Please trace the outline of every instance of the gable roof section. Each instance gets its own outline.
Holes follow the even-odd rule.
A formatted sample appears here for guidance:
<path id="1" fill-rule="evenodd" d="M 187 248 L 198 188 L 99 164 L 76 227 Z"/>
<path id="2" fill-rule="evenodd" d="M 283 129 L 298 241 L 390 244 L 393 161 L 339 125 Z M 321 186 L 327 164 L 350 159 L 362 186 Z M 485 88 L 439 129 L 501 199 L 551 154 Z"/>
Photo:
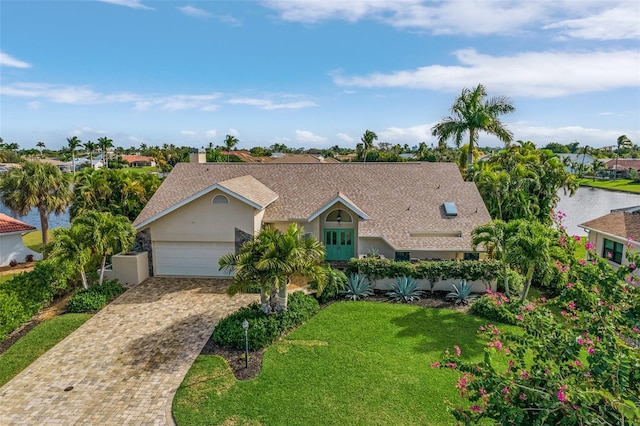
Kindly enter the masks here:
<path id="1" fill-rule="evenodd" d="M 19 232 L 24 232 L 36 230 L 36 228 L 21 221 L 4 214 L 0 213 L 0 234 L 7 234 Z"/>
<path id="2" fill-rule="evenodd" d="M 339 192 L 335 198 L 334 198 L 315 212 L 308 218 L 308 222 L 311 222 L 334 205 L 339 202 L 341 203 L 358 215 L 362 220 L 367 220 L 371 218 L 356 206 L 350 199 L 340 192 Z"/>
<path id="3" fill-rule="evenodd" d="M 133 223 L 136 228 L 141 229 L 153 220 L 209 191 L 217 184 L 221 188 L 225 181 L 251 176 L 279 196 L 265 210 L 263 222 L 269 223 L 308 220 L 337 199 L 370 219 L 359 222 L 359 238 L 383 238 L 396 249 L 459 251 L 471 249 L 470 233 L 475 227 L 489 222 L 491 218 L 474 183 L 464 182 L 455 163 L 432 163 L 410 162 L 405 163 L 346 163 L 312 164 L 244 163 L 178 163 Z M 446 217 L 442 206 L 445 201 L 455 202 L 458 209 L 458 217 Z"/>
<path id="4" fill-rule="evenodd" d="M 625 239 L 630 238 L 636 242 L 640 241 L 640 214 L 636 213 L 629 213 L 622 211 L 615 211 L 579 225 L 581 227 L 598 232 Z"/>
<path id="5" fill-rule="evenodd" d="M 272 203 L 278 198 L 278 194 L 273 191 L 252 176 L 248 175 L 231 179 L 219 183 L 214 186 L 231 196 L 247 203 L 251 205 L 258 210 L 262 210 Z"/>

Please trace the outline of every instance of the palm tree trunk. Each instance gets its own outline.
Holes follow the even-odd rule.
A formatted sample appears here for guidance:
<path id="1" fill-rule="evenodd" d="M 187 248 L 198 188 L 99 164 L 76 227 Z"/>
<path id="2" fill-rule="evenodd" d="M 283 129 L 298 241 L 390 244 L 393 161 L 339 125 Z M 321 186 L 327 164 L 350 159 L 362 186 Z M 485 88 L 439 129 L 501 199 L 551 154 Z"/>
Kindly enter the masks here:
<path id="1" fill-rule="evenodd" d="M 102 285 L 103 283 L 105 269 L 106 261 L 106 255 L 102 256 L 101 269 L 99 280 L 99 285 Z"/>
<path id="2" fill-rule="evenodd" d="M 266 313 L 276 312 L 276 311 L 278 304 L 278 289 L 274 286 L 272 286 L 270 291 L 269 300 L 269 312 Z"/>
<path id="3" fill-rule="evenodd" d="M 510 297 L 510 292 L 508 280 L 507 270 L 507 266 L 506 262 L 503 261 L 504 275 L 503 279 L 504 283 L 505 291 L 505 295 L 508 297 Z"/>
<path id="4" fill-rule="evenodd" d="M 81 268 L 80 273 L 81 273 L 82 283 L 84 288 L 86 289 L 88 288 L 88 284 L 85 271 L 84 272 L 84 268 Z"/>
<path id="5" fill-rule="evenodd" d="M 288 297 L 287 287 L 289 283 L 287 280 L 287 284 L 280 287 L 278 293 L 278 303 L 276 309 L 277 312 L 283 312 L 287 311 Z"/>
<path id="6" fill-rule="evenodd" d="M 469 143 L 467 157 L 467 168 L 471 167 L 473 163 L 473 155 L 474 135 L 474 129 L 469 129 Z"/>
<path id="7" fill-rule="evenodd" d="M 260 294 L 261 310 L 266 314 L 270 314 L 269 297 L 263 288 L 261 288 Z"/>
<path id="8" fill-rule="evenodd" d="M 526 276 L 526 286 L 521 299 L 524 302 L 526 300 L 531 285 L 533 274 L 535 268 L 535 264 L 531 264 L 528 269 Z"/>
<path id="9" fill-rule="evenodd" d="M 42 208 L 39 207 L 38 209 L 41 225 L 43 250 L 46 245 L 47 245 L 49 241 L 48 232 L 49 227 L 48 222 L 48 217 L 46 211 Z"/>

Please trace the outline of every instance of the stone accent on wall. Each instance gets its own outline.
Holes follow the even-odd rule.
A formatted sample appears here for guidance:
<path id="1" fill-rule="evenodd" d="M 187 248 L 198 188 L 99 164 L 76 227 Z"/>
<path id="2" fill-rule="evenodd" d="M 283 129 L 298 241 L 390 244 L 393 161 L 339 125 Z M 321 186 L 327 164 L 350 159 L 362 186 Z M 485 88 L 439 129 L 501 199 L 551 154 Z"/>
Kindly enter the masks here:
<path id="1" fill-rule="evenodd" d="M 146 251 L 148 254 L 148 263 L 149 275 L 150 277 L 154 276 L 153 269 L 153 261 L 152 244 L 150 228 L 144 230 L 137 233 L 134 243 L 133 248 L 134 251 L 139 252 Z"/>
<path id="2" fill-rule="evenodd" d="M 240 248 L 243 244 L 251 239 L 252 235 L 245 232 L 237 228 L 235 228 L 235 253 L 238 254 L 240 250 Z"/>

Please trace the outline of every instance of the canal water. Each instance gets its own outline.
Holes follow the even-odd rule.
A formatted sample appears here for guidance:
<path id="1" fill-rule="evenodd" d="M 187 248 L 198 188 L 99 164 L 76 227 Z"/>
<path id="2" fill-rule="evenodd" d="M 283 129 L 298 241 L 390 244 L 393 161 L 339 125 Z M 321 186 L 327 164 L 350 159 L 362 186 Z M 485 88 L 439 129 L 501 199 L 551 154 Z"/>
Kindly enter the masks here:
<path id="1" fill-rule="evenodd" d="M 570 197 L 560 190 L 559 194 L 561 198 L 556 210 L 563 212 L 567 215 L 563 223 L 567 228 L 568 235 L 586 235 L 586 231 L 578 226 L 580 224 L 607 214 L 614 209 L 636 206 L 640 206 L 640 194 L 637 194 L 586 187 L 580 187 L 574 196 Z"/>
<path id="2" fill-rule="evenodd" d="M 22 217 L 19 216 L 10 211 L 4 204 L 0 203 L 0 212 L 17 219 L 21 221 L 37 228 L 37 229 L 41 229 L 40 217 L 37 209 L 32 209 L 26 216 Z M 68 211 L 58 216 L 51 214 L 49 216 L 49 228 L 52 229 L 59 227 L 68 227 L 70 222 L 69 215 Z"/>

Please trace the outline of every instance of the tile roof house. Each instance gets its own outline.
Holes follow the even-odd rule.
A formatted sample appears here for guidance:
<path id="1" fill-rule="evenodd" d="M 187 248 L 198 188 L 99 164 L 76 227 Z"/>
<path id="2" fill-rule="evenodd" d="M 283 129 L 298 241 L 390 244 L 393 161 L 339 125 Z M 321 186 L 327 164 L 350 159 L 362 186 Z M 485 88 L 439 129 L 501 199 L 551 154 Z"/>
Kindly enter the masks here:
<path id="1" fill-rule="evenodd" d="M 149 156 L 135 155 L 126 155 L 121 155 L 122 160 L 126 161 L 132 167 L 144 167 L 146 166 L 155 167 L 156 163 L 154 158 Z"/>
<path id="2" fill-rule="evenodd" d="M 24 245 L 22 238 L 23 234 L 37 229 L 36 228 L 23 222 L 4 214 L 0 213 L 0 266 L 4 266 L 9 265 L 12 260 L 20 263 L 24 261 L 28 255 L 33 255 L 34 260 L 40 259 L 41 255 L 30 250 Z"/>
<path id="3" fill-rule="evenodd" d="M 640 206 L 626 208 L 613 210 L 608 214 L 597 218 L 579 225 L 588 232 L 588 239 L 590 243 L 594 244 L 594 249 L 596 253 L 608 259 L 613 266 L 625 265 L 629 263 L 626 258 L 626 254 L 629 249 L 636 252 L 640 252 Z"/>
<path id="4" fill-rule="evenodd" d="M 388 258 L 411 259 L 459 259 L 472 252 L 470 232 L 476 227 L 491 221 L 490 216 L 474 183 L 464 182 L 456 165 L 452 163 L 330 163 L 326 164 L 232 163 L 191 163 L 177 164 L 134 222 L 138 235 L 138 248 L 148 251 L 151 273 L 157 275 L 221 276 L 217 261 L 223 254 L 236 251 L 241 244 L 266 225 L 283 230 L 294 221 L 325 244 L 328 260 L 340 261 L 366 254 L 373 249 Z"/>

